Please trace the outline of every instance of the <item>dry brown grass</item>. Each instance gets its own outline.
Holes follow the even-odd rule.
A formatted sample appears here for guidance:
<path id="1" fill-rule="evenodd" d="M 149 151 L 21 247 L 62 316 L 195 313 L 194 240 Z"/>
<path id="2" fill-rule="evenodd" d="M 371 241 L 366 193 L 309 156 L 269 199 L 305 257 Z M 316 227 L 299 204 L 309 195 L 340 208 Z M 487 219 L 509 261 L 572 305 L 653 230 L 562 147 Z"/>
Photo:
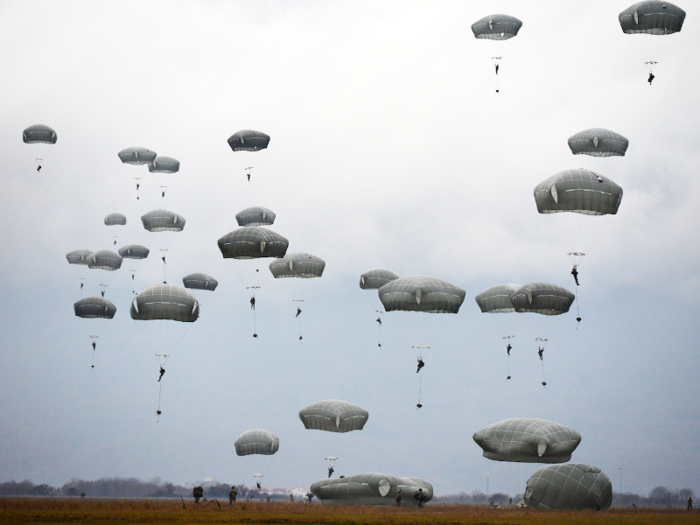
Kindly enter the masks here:
<path id="1" fill-rule="evenodd" d="M 0 498 L 0 523 L 42 524 L 47 523 L 100 523 L 113 522 L 143 524 L 174 524 L 244 523 L 248 525 L 261 524 L 395 525 L 404 524 L 430 525 L 471 524 L 525 525 L 554 524 L 700 524 L 700 512 L 664 509 L 612 509 L 604 512 L 584 511 L 539 511 L 523 509 L 496 509 L 467 505 L 430 505 L 425 509 L 385 507 L 308 505 L 303 503 L 238 503 L 229 507 L 228 501 L 220 501 L 221 509 L 213 502 L 196 505 L 190 500 L 186 502 L 186 509 L 176 500 L 117 499 Z"/>

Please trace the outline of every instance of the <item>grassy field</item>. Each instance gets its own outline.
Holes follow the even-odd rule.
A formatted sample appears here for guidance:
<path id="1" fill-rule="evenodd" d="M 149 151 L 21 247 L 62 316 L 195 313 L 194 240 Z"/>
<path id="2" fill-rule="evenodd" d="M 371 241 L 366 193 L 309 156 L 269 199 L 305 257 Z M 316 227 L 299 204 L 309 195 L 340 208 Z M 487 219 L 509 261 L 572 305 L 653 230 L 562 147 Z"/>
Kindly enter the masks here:
<path id="1" fill-rule="evenodd" d="M 513 508 L 497 509 L 468 505 L 430 505 L 425 509 L 382 507 L 309 505 L 304 503 L 240 503 L 229 506 L 228 501 L 220 501 L 220 507 L 214 502 L 195 504 L 189 499 L 184 509 L 178 500 L 134 500 L 34 498 L 0 498 L 0 523 L 42 524 L 47 523 L 91 523 L 178 524 L 242 523 L 249 524 L 318 524 L 340 525 L 409 524 L 432 525 L 469 524 L 533 525 L 540 524 L 700 524 L 700 512 L 668 509 L 612 509 L 604 512 L 584 511 L 539 511 Z"/>

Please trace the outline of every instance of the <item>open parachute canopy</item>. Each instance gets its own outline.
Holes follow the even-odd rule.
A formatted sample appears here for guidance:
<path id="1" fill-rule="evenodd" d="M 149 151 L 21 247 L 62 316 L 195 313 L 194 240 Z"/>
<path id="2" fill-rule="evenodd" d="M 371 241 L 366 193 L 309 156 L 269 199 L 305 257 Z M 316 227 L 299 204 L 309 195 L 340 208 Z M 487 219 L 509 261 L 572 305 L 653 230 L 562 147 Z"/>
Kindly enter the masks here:
<path id="1" fill-rule="evenodd" d="M 568 312 L 571 305 L 575 299 L 575 295 L 564 288 L 553 284 L 538 282 L 524 285 L 511 296 L 511 301 L 516 312 L 523 313 L 531 312 L 546 315 L 559 315 Z"/>
<path id="2" fill-rule="evenodd" d="M 567 212 L 577 213 L 585 215 L 597 215 L 616 214 L 619 208 L 623 194 L 622 188 L 610 179 L 588 170 L 582 169 L 568 169 L 560 172 L 546 179 L 535 187 L 534 194 L 538 212 L 544 214 Z"/>
<path id="3" fill-rule="evenodd" d="M 473 439 L 483 450 L 483 456 L 489 459 L 500 461 L 534 463 L 563 463 L 569 461 L 572 453 L 577 447 L 581 440 L 581 435 L 573 429 L 557 423 L 537 418 L 511 418 L 490 425 L 478 431 L 473 435 Z"/>
<path id="4" fill-rule="evenodd" d="M 203 290 L 214 291 L 218 285 L 218 281 L 214 278 L 204 273 L 193 273 L 183 277 L 183 283 L 186 289 L 199 289 Z"/>
<path id="5" fill-rule="evenodd" d="M 149 172 L 154 173 L 163 173 L 170 174 L 178 172 L 180 168 L 180 162 L 174 158 L 162 156 L 157 156 L 154 160 L 148 163 L 148 168 Z"/>
<path id="6" fill-rule="evenodd" d="M 119 225 L 126 225 L 127 219 L 123 214 L 119 213 L 112 213 L 105 216 L 104 220 L 104 224 L 108 226 Z"/>
<path id="7" fill-rule="evenodd" d="M 128 245 L 119 249 L 118 252 L 123 258 L 136 259 L 146 259 L 150 253 L 149 249 L 143 246 L 139 245 Z"/>
<path id="8" fill-rule="evenodd" d="M 506 313 L 515 312 L 515 308 L 511 300 L 512 295 L 519 290 L 522 286 L 518 284 L 499 284 L 491 287 L 478 294 L 475 299 L 482 312 L 487 313 Z"/>
<path id="9" fill-rule="evenodd" d="M 115 271 L 122 267 L 123 258 L 119 254 L 109 250 L 99 250 L 91 253 L 87 258 L 87 264 L 90 269 L 100 269 L 108 271 Z"/>
<path id="10" fill-rule="evenodd" d="M 611 506 L 613 498 L 612 484 L 608 476 L 599 468 L 584 464 L 562 464 L 543 467 L 537 470 L 527 482 L 523 501 L 529 507 L 539 509 L 581 509 L 606 510 Z"/>
<path id="11" fill-rule="evenodd" d="M 318 257 L 307 253 L 290 253 L 279 259 L 273 260 L 269 266 L 270 271 L 275 278 L 312 278 L 321 277 L 326 265 L 325 261 Z"/>
<path id="12" fill-rule="evenodd" d="M 122 163 L 134 165 L 141 165 L 151 163 L 156 159 L 157 155 L 155 152 L 141 147 L 131 147 L 123 150 L 118 153 L 118 156 L 122 162 Z"/>
<path id="13" fill-rule="evenodd" d="M 182 231 L 185 227 L 186 221 L 182 216 L 170 211 L 162 209 L 158 209 L 146 213 L 141 218 L 144 228 L 151 232 L 175 231 L 174 232 Z"/>
<path id="14" fill-rule="evenodd" d="M 94 296 L 81 299 L 74 304 L 74 312 L 77 317 L 88 318 L 112 319 L 116 313 L 117 309 L 115 305 L 110 301 L 102 297 L 97 297 Z"/>
<path id="15" fill-rule="evenodd" d="M 37 124 L 28 127 L 23 132 L 23 142 L 27 144 L 55 144 L 57 141 L 57 135 L 55 131 L 47 125 Z"/>
<path id="16" fill-rule="evenodd" d="M 258 206 L 254 206 L 243 210 L 235 216 L 239 226 L 262 226 L 275 224 L 276 214 L 272 211 L 266 208 Z"/>
<path id="17" fill-rule="evenodd" d="M 227 141 L 233 151 L 259 151 L 268 147 L 270 140 L 270 136 L 259 131 L 249 130 L 241 130 L 231 135 Z"/>
<path id="18" fill-rule="evenodd" d="M 169 320 L 183 322 L 194 322 L 198 319 L 200 310 L 198 301 L 192 292 L 181 286 L 170 284 L 154 284 L 140 291 L 132 300 L 130 311 L 131 319 L 144 321 L 159 320 Z"/>
<path id="19" fill-rule="evenodd" d="M 85 249 L 80 249 L 69 252 L 66 256 L 67 260 L 69 264 L 84 265 L 88 265 L 89 263 L 88 259 L 90 255 L 94 251 Z"/>
<path id="20" fill-rule="evenodd" d="M 359 284 L 361 289 L 368 290 L 373 290 L 381 288 L 384 285 L 399 278 L 399 275 L 390 269 L 380 268 L 375 268 L 366 272 L 361 275 Z"/>
<path id="21" fill-rule="evenodd" d="M 624 156 L 629 144 L 629 140 L 623 136 L 619 134 L 609 130 L 601 128 L 592 128 L 576 133 L 568 139 L 568 144 L 573 154 L 578 155 L 582 154 L 597 157 Z"/>
<path id="22" fill-rule="evenodd" d="M 458 313 L 466 295 L 464 290 L 450 283 L 435 277 L 423 276 L 410 276 L 396 279 L 382 286 L 378 291 L 379 297 L 384 306 L 386 312 L 397 310 L 433 313 Z"/>
<path id="23" fill-rule="evenodd" d="M 245 456 L 254 454 L 263 455 L 273 455 L 279 450 L 279 437 L 269 431 L 261 429 L 252 429 L 242 433 L 234 443 L 237 456 Z"/>
<path id="24" fill-rule="evenodd" d="M 431 500 L 433 496 L 433 486 L 428 482 L 422 479 L 413 477 L 397 477 L 380 473 L 364 473 L 333 479 L 324 479 L 314 482 L 309 489 L 324 505 L 332 504 L 345 505 L 379 505 L 392 506 L 396 505 L 396 496 L 399 490 L 404 495 L 400 505 L 408 507 L 416 507 Z M 419 491 L 422 495 L 421 500 L 410 496 Z"/>
<path id="25" fill-rule="evenodd" d="M 282 258 L 286 253 L 289 243 L 286 238 L 270 230 L 256 226 L 254 227 L 244 227 L 233 231 L 221 237 L 218 241 L 219 248 L 224 258 L 247 259 L 269 257 Z"/>
<path id="26" fill-rule="evenodd" d="M 681 31 L 686 15 L 685 11 L 679 7 L 665 0 L 647 0 L 633 4 L 619 14 L 619 20 L 622 31 L 627 34 L 669 35 Z"/>
<path id="27" fill-rule="evenodd" d="M 506 40 L 515 37 L 522 26 L 522 21 L 512 16 L 501 14 L 495 14 L 484 17 L 471 25 L 474 36 L 478 39 L 501 40 Z"/>
<path id="28" fill-rule="evenodd" d="M 299 417 L 306 429 L 314 429 L 332 432 L 344 433 L 355 430 L 362 430 L 369 417 L 368 412 L 355 404 L 345 401 L 330 399 L 311 404 L 299 412 Z"/>

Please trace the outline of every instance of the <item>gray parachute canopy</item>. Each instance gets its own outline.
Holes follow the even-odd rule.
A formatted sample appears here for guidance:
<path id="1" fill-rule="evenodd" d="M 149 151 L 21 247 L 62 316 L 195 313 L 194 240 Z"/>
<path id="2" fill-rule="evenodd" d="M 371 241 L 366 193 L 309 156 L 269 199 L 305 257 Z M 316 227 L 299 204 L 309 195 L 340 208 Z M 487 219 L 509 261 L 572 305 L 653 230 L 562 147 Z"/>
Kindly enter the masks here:
<path id="1" fill-rule="evenodd" d="M 252 429 L 242 433 L 234 444 L 237 456 L 245 456 L 253 454 L 266 455 L 273 455 L 279 450 L 279 437 L 269 431 L 261 429 Z"/>
<path id="2" fill-rule="evenodd" d="M 681 31 L 686 15 L 685 11 L 677 6 L 667 1 L 653 0 L 648 0 L 636 3 L 623 11 L 619 15 L 619 22 L 624 33 L 633 34 L 667 35 Z"/>
<path id="3" fill-rule="evenodd" d="M 27 144 L 55 144 L 57 141 L 57 135 L 55 131 L 48 126 L 40 124 L 30 126 L 23 131 L 23 142 Z"/>
<path id="4" fill-rule="evenodd" d="M 178 172 L 180 168 L 180 162 L 174 158 L 162 156 L 157 156 L 153 161 L 148 163 L 149 172 L 154 173 L 165 173 L 170 174 Z"/>
<path id="5" fill-rule="evenodd" d="M 270 271 L 275 278 L 312 278 L 321 277 L 326 265 L 325 261 L 316 256 L 305 253 L 291 253 L 285 255 L 283 258 L 272 261 L 269 266 Z"/>
<path id="6" fill-rule="evenodd" d="M 162 209 L 157 209 L 144 214 L 141 218 L 144 228 L 151 232 L 175 231 L 176 232 L 181 231 L 185 228 L 186 221 L 182 216 L 170 211 Z"/>
<path id="7" fill-rule="evenodd" d="M 214 291 L 218 285 L 218 281 L 214 278 L 204 273 L 193 273 L 183 277 L 183 283 L 186 289 L 199 289 L 203 290 Z"/>
<path id="8" fill-rule="evenodd" d="M 560 172 L 546 179 L 534 188 L 534 196 L 539 214 L 570 212 L 588 215 L 597 215 L 616 214 L 619 208 L 623 194 L 622 188 L 610 179 L 585 169 L 568 169 Z"/>
<path id="9" fill-rule="evenodd" d="M 98 250 L 90 254 L 87 259 L 87 264 L 90 269 L 100 269 L 110 271 L 118 270 L 122 266 L 123 259 L 119 254 L 109 250 Z"/>
<path id="10" fill-rule="evenodd" d="M 529 507 L 540 509 L 582 509 L 605 510 L 610 507 L 613 499 L 612 484 L 608 476 L 599 468 L 584 464 L 563 464 L 552 465 L 538 469 L 527 482 L 523 501 Z"/>
<path id="11" fill-rule="evenodd" d="M 144 246 L 138 245 L 128 245 L 119 249 L 118 252 L 123 258 L 136 259 L 144 259 L 148 257 L 150 250 Z"/>
<path id="12" fill-rule="evenodd" d="M 563 463 L 569 461 L 572 453 L 577 447 L 581 440 L 581 435 L 573 429 L 554 422 L 535 418 L 511 418 L 490 425 L 480 430 L 473 435 L 473 439 L 483 450 L 483 456 L 492 460 L 512 462 L 541 463 Z"/>
<path id="13" fill-rule="evenodd" d="M 624 156 L 629 144 L 629 140 L 623 136 L 612 131 L 602 128 L 592 128 L 577 133 L 571 136 L 568 140 L 568 144 L 573 154 L 576 155 L 584 154 L 595 157 Z"/>
<path id="14" fill-rule="evenodd" d="M 526 284 L 522 287 L 511 296 L 511 301 L 516 311 L 522 313 L 528 312 L 537 313 L 545 315 L 559 315 L 568 312 L 571 305 L 575 298 L 574 294 L 562 287 L 547 283 L 538 282 Z"/>
<path id="15" fill-rule="evenodd" d="M 117 213 L 112 213 L 105 216 L 104 220 L 104 224 L 109 226 L 116 225 L 126 225 L 127 219 L 123 214 Z"/>
<path id="16" fill-rule="evenodd" d="M 70 265 L 71 264 L 84 265 L 88 265 L 88 257 L 94 251 L 85 249 L 78 249 L 80 250 L 75 250 L 65 255 Z"/>
<path id="17" fill-rule="evenodd" d="M 194 294 L 185 288 L 174 284 L 154 284 L 140 291 L 132 300 L 130 311 L 131 319 L 148 321 L 153 320 L 170 320 L 184 322 L 195 322 L 199 315 L 199 304 Z"/>
<path id="18" fill-rule="evenodd" d="M 426 276 L 412 276 L 396 279 L 386 284 L 378 290 L 378 295 L 387 312 L 396 310 L 435 313 L 457 313 L 466 296 L 465 290 L 438 278 Z"/>
<path id="19" fill-rule="evenodd" d="M 368 289 L 372 290 L 381 288 L 384 285 L 399 278 L 398 274 L 389 269 L 381 268 L 375 268 L 363 273 L 360 278 L 360 289 Z"/>
<path id="20" fill-rule="evenodd" d="M 117 309 L 115 305 L 110 301 L 102 297 L 93 297 L 84 298 L 74 303 L 74 309 L 75 315 L 79 317 L 93 319 L 91 318 L 112 319 L 116 313 Z"/>
<path id="21" fill-rule="evenodd" d="M 250 130 L 241 130 L 230 136 L 227 141 L 233 151 L 257 151 L 268 148 L 270 140 L 270 136 L 258 131 Z"/>
<path id="22" fill-rule="evenodd" d="M 299 413 L 299 417 L 306 429 L 314 429 L 332 432 L 344 433 L 355 430 L 362 430 L 369 416 L 368 412 L 355 404 L 345 401 L 330 399 L 315 403 L 303 409 Z"/>
<path id="23" fill-rule="evenodd" d="M 289 243 L 286 238 L 270 230 L 259 227 L 244 227 L 233 231 L 225 235 L 218 240 L 218 246 L 224 258 L 245 259 L 269 257 L 273 257 L 282 258 L 286 253 Z"/>
<path id="24" fill-rule="evenodd" d="M 399 489 L 402 495 L 401 506 L 417 507 L 420 501 L 412 496 L 417 491 L 422 492 L 421 502 L 425 503 L 433 498 L 433 486 L 423 479 L 410 477 L 397 477 L 380 473 L 364 473 L 336 479 L 324 479 L 317 481 L 311 485 L 311 492 L 325 505 L 383 505 L 392 506 L 396 504 L 396 495 Z"/>
<path id="25" fill-rule="evenodd" d="M 523 285 L 515 284 L 501 284 L 490 287 L 478 294 L 475 299 L 482 312 L 487 313 L 505 313 L 516 312 L 511 300 L 512 295 L 520 289 Z"/>
<path id="26" fill-rule="evenodd" d="M 477 39 L 506 40 L 515 37 L 522 26 L 522 22 L 518 19 L 509 15 L 497 14 L 493 14 L 485 17 L 472 24 L 471 28 L 474 34 Z"/>
<path id="27" fill-rule="evenodd" d="M 118 153 L 118 156 L 123 163 L 134 165 L 141 165 L 151 163 L 156 159 L 157 155 L 155 152 L 141 147 L 131 147 L 123 150 Z"/>
<path id="28" fill-rule="evenodd" d="M 274 224 L 276 214 L 272 211 L 263 207 L 258 206 L 254 207 L 251 207 L 241 211 L 235 216 L 239 226 L 261 226 Z"/>

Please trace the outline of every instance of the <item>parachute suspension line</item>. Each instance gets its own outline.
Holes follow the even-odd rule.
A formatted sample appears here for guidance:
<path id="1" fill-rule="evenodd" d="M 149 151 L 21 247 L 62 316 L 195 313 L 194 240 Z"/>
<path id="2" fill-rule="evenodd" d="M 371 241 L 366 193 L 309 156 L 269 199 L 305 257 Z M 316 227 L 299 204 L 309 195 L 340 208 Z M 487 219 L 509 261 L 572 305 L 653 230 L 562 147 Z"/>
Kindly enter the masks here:
<path id="1" fill-rule="evenodd" d="M 159 419 L 161 414 L 162 414 L 161 406 L 162 388 L 162 382 L 159 382 L 159 396 L 158 400 L 157 417 L 157 423 L 159 423 Z"/>
<path id="2" fill-rule="evenodd" d="M 164 274 L 163 283 L 165 284 L 167 283 L 166 268 L 166 258 L 168 249 L 166 248 L 161 248 L 160 251 L 163 264 L 163 276 Z"/>
<path id="3" fill-rule="evenodd" d="M 297 304 L 296 318 L 298 319 L 299 335 L 299 340 L 300 344 L 304 344 L 302 342 L 303 339 L 301 331 L 301 319 L 300 315 L 302 312 L 299 304 Z M 293 302 L 298 303 L 304 302 L 304 300 L 293 300 Z"/>
<path id="4" fill-rule="evenodd" d="M 498 74 L 500 67 L 500 61 L 502 57 L 492 57 L 493 62 L 494 60 L 495 74 L 495 82 L 496 88 L 495 90 L 498 95 L 500 92 L 498 78 Z"/>
<path id="5" fill-rule="evenodd" d="M 381 333 L 382 321 L 381 316 L 384 312 L 380 310 L 375 310 L 375 311 L 378 315 L 376 321 L 378 325 L 378 347 L 380 348 L 382 347 L 381 342 Z"/>
<path id="6" fill-rule="evenodd" d="M 421 400 L 422 392 L 422 374 L 418 374 L 420 375 L 419 382 L 419 397 L 418 401 L 417 408 L 422 408 Z"/>

